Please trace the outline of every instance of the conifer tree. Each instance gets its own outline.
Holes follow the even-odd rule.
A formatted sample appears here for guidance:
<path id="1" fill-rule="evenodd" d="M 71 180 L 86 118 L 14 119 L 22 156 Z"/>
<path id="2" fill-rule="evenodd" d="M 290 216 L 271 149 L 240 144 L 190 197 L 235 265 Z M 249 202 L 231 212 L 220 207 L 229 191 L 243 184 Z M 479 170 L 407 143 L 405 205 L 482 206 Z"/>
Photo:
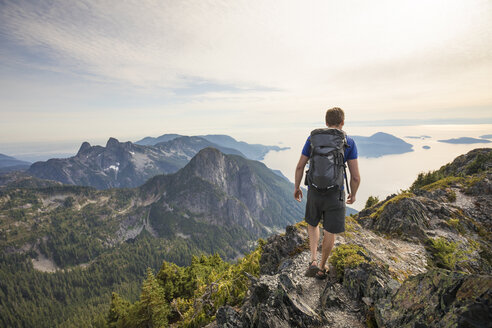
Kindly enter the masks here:
<path id="1" fill-rule="evenodd" d="M 137 327 L 148 328 L 167 327 L 168 323 L 167 317 L 170 313 L 169 305 L 167 303 L 164 297 L 164 290 L 158 283 L 150 268 L 147 268 L 147 279 L 143 282 L 141 295 L 139 301 L 135 303 L 133 311 L 132 326 Z"/>
<path id="2" fill-rule="evenodd" d="M 113 328 L 122 327 L 126 326 L 125 323 L 127 319 L 129 310 L 131 305 L 128 301 L 120 297 L 117 293 L 113 292 L 111 302 L 109 314 L 108 319 L 108 323 L 109 327 Z"/>

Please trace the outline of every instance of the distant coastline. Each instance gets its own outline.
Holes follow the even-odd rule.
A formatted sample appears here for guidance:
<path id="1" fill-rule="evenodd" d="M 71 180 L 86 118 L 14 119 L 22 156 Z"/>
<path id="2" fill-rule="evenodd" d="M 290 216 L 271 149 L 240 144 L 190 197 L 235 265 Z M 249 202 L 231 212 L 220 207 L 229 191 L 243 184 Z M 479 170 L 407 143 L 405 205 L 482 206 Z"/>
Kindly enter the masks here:
<path id="1" fill-rule="evenodd" d="M 416 139 L 428 139 L 432 137 L 427 135 L 426 135 L 423 135 L 419 136 L 405 136 L 405 138 Z"/>
<path id="2" fill-rule="evenodd" d="M 468 144 L 487 143 L 491 143 L 492 141 L 486 139 L 482 139 L 467 137 L 461 137 L 459 138 L 455 138 L 440 140 L 437 141 L 439 142 L 453 144 Z"/>

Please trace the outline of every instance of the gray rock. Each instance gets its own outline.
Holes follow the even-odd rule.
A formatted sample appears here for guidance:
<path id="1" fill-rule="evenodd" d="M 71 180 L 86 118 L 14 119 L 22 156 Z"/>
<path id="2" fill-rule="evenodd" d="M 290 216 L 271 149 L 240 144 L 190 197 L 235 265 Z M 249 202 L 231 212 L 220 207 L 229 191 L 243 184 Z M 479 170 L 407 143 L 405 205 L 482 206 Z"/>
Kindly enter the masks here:
<path id="1" fill-rule="evenodd" d="M 392 297 L 385 299 L 380 299 L 376 305 L 375 313 L 377 322 L 380 327 L 474 327 L 492 327 L 492 276 L 470 275 L 442 270 L 431 270 L 426 273 L 411 277 L 404 282 L 400 288 Z"/>
<path id="2" fill-rule="evenodd" d="M 229 306 L 224 306 L 219 308 L 216 314 L 216 318 L 217 326 L 219 328 L 229 328 L 240 327 L 241 325 L 241 318 L 239 312 L 233 308 Z"/>
<path id="3" fill-rule="evenodd" d="M 375 263 L 362 263 L 354 269 L 346 269 L 344 273 L 343 284 L 347 289 L 351 296 L 359 300 L 365 297 L 376 299 L 384 298 L 393 293 L 400 285 L 396 280 L 392 278 L 388 270 L 383 265 Z"/>
<path id="4" fill-rule="evenodd" d="M 274 274 L 278 272 L 280 268 L 287 266 L 289 260 L 289 256 L 291 256 L 296 252 L 303 251 L 307 247 L 306 238 L 306 233 L 298 229 L 294 226 L 287 226 L 285 235 L 276 235 L 269 237 L 267 244 L 264 246 L 262 255 L 260 259 L 260 274 Z"/>
<path id="5" fill-rule="evenodd" d="M 263 283 L 257 285 L 252 287 L 252 293 L 251 302 L 242 308 L 243 312 L 243 327 L 320 327 L 323 323 L 322 318 L 311 308 L 303 302 L 301 297 L 294 291 L 290 291 L 282 282 L 279 282 L 276 287 Z M 289 284 L 293 283 L 290 280 Z M 295 286 L 291 286 L 291 289 Z"/>
<path id="6" fill-rule="evenodd" d="M 376 207 L 372 212 L 360 211 L 358 222 L 363 226 L 370 229 L 395 236 L 412 241 L 423 241 L 427 239 L 425 230 L 430 228 L 431 220 L 427 207 L 422 203 L 422 199 L 412 197 L 410 198 L 404 198 L 394 201 L 389 201 L 384 205 L 382 204 L 378 207 L 385 206 L 380 214 L 371 216 L 377 209 Z"/>

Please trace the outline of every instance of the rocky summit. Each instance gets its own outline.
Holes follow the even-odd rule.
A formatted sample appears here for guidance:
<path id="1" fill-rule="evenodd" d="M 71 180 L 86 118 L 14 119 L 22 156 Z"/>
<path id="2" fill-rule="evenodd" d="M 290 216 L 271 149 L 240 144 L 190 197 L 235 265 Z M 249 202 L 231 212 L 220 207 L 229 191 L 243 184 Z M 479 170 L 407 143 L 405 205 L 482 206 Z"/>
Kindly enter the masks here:
<path id="1" fill-rule="evenodd" d="M 262 163 L 245 159 L 240 156 L 226 155 L 214 148 L 207 148 L 200 151 L 183 169 L 172 175 L 164 176 L 157 176 L 146 183 L 141 189 L 152 198 L 159 197 L 160 201 L 155 203 L 164 207 L 173 206 L 176 210 L 185 209 L 193 213 L 193 217 L 222 226 L 237 225 L 259 236 L 271 233 L 271 228 L 285 226 L 285 222 L 295 222 L 302 213 L 302 208 L 296 203 L 290 201 L 292 184 L 274 173 Z"/>
<path id="2" fill-rule="evenodd" d="M 329 262 L 329 277 L 325 280 L 304 277 L 304 273 L 308 266 L 310 257 L 305 223 L 287 227 L 284 234 L 271 236 L 264 246 L 260 261 L 260 277 L 250 277 L 251 283 L 247 296 L 241 307 L 222 306 L 216 313 L 216 320 L 207 327 L 399 327 L 492 327 L 492 252 L 491 209 L 492 149 L 477 149 L 464 155 L 437 171 L 421 174 L 409 190 L 371 205 L 354 217 L 347 217 L 346 232 L 338 235 Z"/>

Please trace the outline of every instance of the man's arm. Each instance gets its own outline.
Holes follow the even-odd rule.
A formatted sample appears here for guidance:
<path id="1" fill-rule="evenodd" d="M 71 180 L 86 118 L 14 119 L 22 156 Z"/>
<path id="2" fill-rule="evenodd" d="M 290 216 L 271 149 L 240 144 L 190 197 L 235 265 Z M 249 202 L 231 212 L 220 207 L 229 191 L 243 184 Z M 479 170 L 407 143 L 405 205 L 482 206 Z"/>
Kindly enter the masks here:
<path id="1" fill-rule="evenodd" d="M 300 185 L 303 175 L 305 166 L 309 158 L 310 157 L 304 156 L 306 155 L 301 155 L 295 171 L 295 186 L 294 197 L 299 203 L 302 199 L 303 193 L 302 195 L 302 190 L 300 189 Z"/>
<path id="2" fill-rule="evenodd" d="M 355 202 L 356 200 L 356 193 L 360 184 L 360 177 L 358 165 L 358 161 L 357 159 L 347 160 L 347 162 L 350 174 L 350 194 L 348 195 L 346 203 L 351 204 Z"/>

